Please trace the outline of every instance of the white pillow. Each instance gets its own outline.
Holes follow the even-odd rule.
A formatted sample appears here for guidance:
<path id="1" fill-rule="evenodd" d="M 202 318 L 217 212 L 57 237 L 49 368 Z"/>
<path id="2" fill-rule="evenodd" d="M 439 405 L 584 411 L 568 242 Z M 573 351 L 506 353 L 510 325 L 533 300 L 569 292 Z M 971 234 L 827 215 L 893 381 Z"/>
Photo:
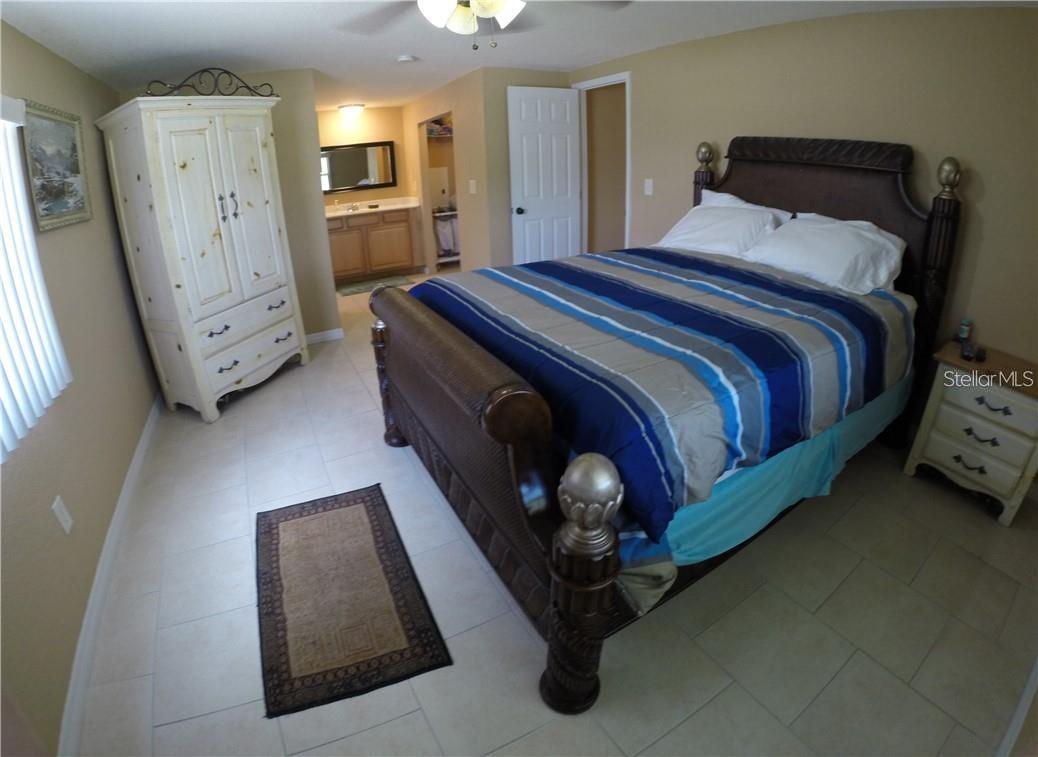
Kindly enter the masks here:
<path id="1" fill-rule="evenodd" d="M 705 206 L 701 205 L 692 208 L 659 242 L 658 246 L 740 257 L 762 237 L 778 228 L 781 220 L 769 210 L 752 207 Z"/>
<path id="2" fill-rule="evenodd" d="M 788 222 L 792 217 L 793 213 L 780 209 L 752 204 L 735 195 L 703 189 L 701 193 L 701 199 L 700 206 L 742 207 L 770 211 L 780 219 L 780 224 Z"/>
<path id="3" fill-rule="evenodd" d="M 877 289 L 891 289 L 900 271 L 902 256 L 907 243 L 867 221 L 843 221 L 814 214 L 802 214 L 771 234 L 763 238 L 742 257 L 748 260 L 800 275 L 847 292 L 863 295 Z"/>

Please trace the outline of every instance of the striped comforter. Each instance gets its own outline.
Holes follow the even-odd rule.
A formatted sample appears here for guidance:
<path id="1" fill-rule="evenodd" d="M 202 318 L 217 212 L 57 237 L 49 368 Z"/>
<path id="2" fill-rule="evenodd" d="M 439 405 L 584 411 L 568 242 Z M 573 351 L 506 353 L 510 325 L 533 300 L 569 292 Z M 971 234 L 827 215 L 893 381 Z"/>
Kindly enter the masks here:
<path id="1" fill-rule="evenodd" d="M 823 431 L 900 380 L 911 369 L 912 315 L 902 298 L 879 290 L 867 296 L 848 295 L 761 266 L 709 255 L 647 247 L 495 269 L 484 269 L 431 280 L 412 288 L 411 293 L 504 362 L 541 392 L 552 408 L 556 432 L 577 452 L 597 451 L 613 459 L 626 485 L 626 509 L 651 539 L 658 542 L 678 507 L 707 499 L 715 482 L 731 471 L 753 465 Z"/>

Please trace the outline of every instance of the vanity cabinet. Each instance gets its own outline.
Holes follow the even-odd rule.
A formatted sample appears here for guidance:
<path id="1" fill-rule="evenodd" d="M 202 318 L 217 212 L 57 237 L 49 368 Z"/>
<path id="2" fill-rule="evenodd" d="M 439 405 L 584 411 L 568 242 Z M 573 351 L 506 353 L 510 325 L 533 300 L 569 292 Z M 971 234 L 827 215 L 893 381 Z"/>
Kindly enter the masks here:
<path id="1" fill-rule="evenodd" d="M 219 418 L 217 400 L 224 394 L 262 382 L 295 355 L 305 363 L 308 357 L 286 236 L 270 112 L 279 100 L 275 97 L 137 97 L 96 121 L 104 136 L 111 187 L 130 277 L 146 337 L 167 407 L 181 403 L 197 409 L 207 422 Z"/>
<path id="2" fill-rule="evenodd" d="M 415 268 L 412 230 L 413 218 L 412 211 L 407 209 L 342 216 L 327 219 L 329 237 L 334 274 L 337 281 L 405 270 Z"/>

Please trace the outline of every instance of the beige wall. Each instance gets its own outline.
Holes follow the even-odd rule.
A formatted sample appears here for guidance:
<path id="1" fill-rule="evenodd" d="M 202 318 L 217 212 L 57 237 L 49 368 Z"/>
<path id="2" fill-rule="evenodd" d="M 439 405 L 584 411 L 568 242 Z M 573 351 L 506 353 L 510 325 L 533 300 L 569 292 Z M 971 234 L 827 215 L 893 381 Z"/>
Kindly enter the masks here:
<path id="1" fill-rule="evenodd" d="M 626 125 L 625 84 L 613 85 L 587 90 L 585 108 L 587 167 L 587 251 L 596 252 L 618 249 L 624 247 L 626 148 Z"/>
<path id="2" fill-rule="evenodd" d="M 247 82 L 270 82 L 282 100 L 271 110 L 276 141 L 278 169 L 289 243 L 304 325 L 308 334 L 342 328 L 336 301 L 322 191 L 320 185 L 320 142 L 314 92 L 314 73 L 312 69 L 257 72 L 243 75 Z"/>
<path id="3" fill-rule="evenodd" d="M 119 104 L 117 93 L 4 23 L 0 35 L 3 93 L 32 100 L 82 116 L 88 189 L 94 213 L 92 220 L 36 235 L 48 291 L 73 373 L 73 381 L 3 466 L 2 547 L 2 669 L 4 694 L 12 699 L 49 752 L 56 752 L 67 685 L 83 615 L 100 552 L 125 475 L 156 392 L 156 388 L 129 285 L 111 202 L 100 133 L 93 125 L 94 120 Z M 71 533 L 66 537 L 49 508 L 58 494 L 62 495 L 75 522 Z"/>
<path id="4" fill-rule="evenodd" d="M 325 204 L 361 202 L 399 196 L 417 196 L 418 188 L 410 173 L 410 166 L 404 155 L 403 108 L 399 107 L 367 108 L 357 117 L 347 117 L 336 111 L 317 111 L 320 142 L 321 146 L 329 146 L 381 141 L 393 141 L 397 174 L 397 185 L 393 187 L 335 193 L 324 195 Z"/>
<path id="5" fill-rule="evenodd" d="M 428 139 L 427 147 L 428 151 L 428 164 L 430 168 L 447 168 L 448 186 L 448 198 L 456 196 L 457 190 L 454 168 L 454 149 L 452 137 L 437 137 Z M 439 205 L 446 205 L 447 201 L 435 203 Z"/>
<path id="6" fill-rule="evenodd" d="M 938 189 L 933 173 L 942 156 L 957 155 L 965 169 L 961 234 L 944 331 L 965 314 L 973 318 L 980 341 L 1038 360 L 1038 118 L 1038 11 L 1033 9 L 977 8 L 888 12 L 823 19 L 760 29 L 675 45 L 573 72 L 573 82 L 628 70 L 632 71 L 633 198 L 631 242 L 635 244 L 656 242 L 690 205 L 695 144 L 704 139 L 723 149 L 730 138 L 739 134 L 831 137 L 907 142 L 916 149 L 915 197 L 924 204 Z M 644 177 L 655 181 L 654 197 L 645 197 L 640 190 Z"/>

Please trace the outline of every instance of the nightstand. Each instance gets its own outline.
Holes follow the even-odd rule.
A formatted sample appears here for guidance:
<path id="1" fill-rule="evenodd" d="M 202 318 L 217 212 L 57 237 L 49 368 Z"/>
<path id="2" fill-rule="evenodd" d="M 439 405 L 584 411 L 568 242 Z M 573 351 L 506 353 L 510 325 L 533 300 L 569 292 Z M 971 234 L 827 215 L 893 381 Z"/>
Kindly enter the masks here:
<path id="1" fill-rule="evenodd" d="M 914 475 L 918 464 L 927 464 L 937 469 L 958 485 L 990 495 L 1004 505 L 999 523 L 1009 526 L 1034 480 L 1038 466 L 1038 365 L 993 349 L 987 349 L 987 359 L 982 363 L 966 361 L 961 357 L 958 343 L 950 342 L 935 354 L 938 368 L 921 423 L 904 470 L 907 475 Z"/>

